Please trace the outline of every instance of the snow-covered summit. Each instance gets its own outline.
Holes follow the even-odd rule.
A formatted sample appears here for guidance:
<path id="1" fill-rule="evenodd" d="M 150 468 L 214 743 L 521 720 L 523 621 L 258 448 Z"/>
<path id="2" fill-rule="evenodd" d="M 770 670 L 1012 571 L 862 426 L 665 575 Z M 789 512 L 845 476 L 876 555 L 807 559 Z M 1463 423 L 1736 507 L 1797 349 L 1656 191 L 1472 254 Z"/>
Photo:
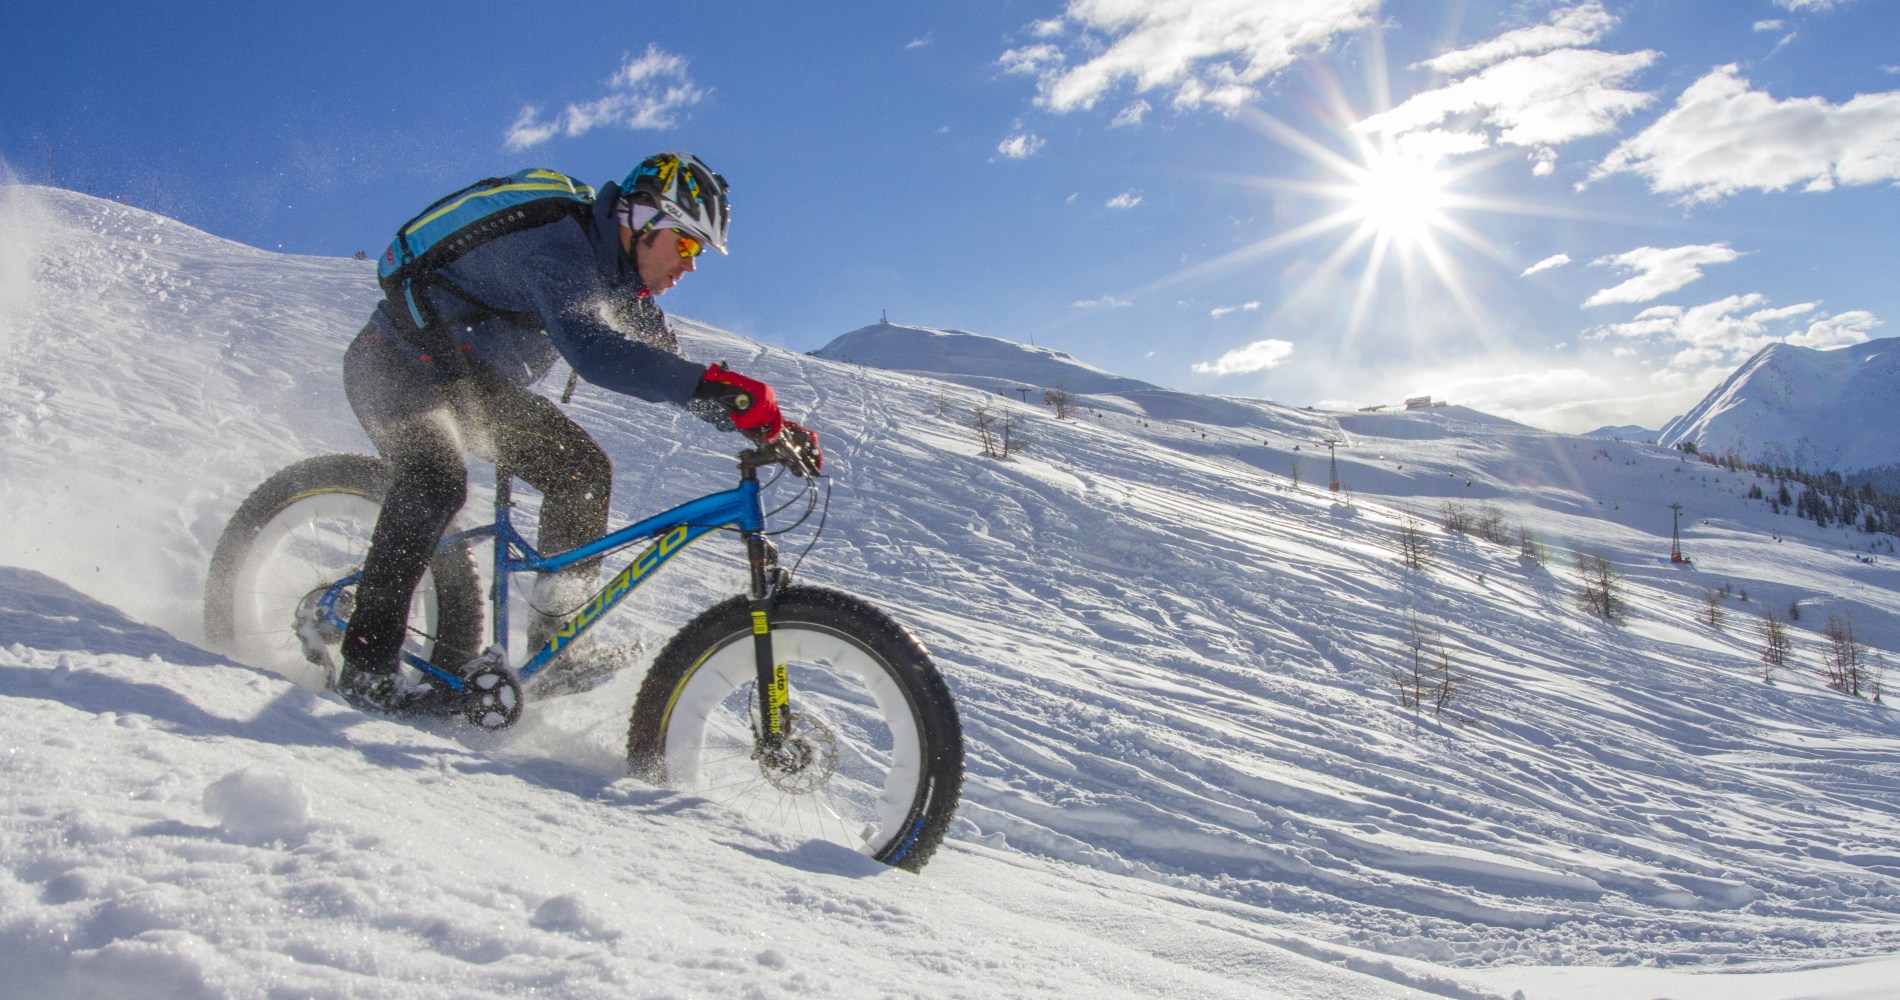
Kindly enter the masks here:
<path id="1" fill-rule="evenodd" d="M 1886 338 L 1824 352 L 1777 342 L 1764 348 L 1743 364 L 1693 408 L 1663 426 L 1658 441 L 1669 447 L 1692 441 L 1703 454 L 1736 456 L 1763 465 L 1790 467 L 1816 473 L 1832 469 L 1844 473 L 1900 463 L 1900 435 L 1893 431 L 1900 422 L 1900 338 Z"/>
<path id="2" fill-rule="evenodd" d="M 813 352 L 814 356 L 888 370 L 924 374 L 981 388 L 1013 391 L 1018 385 L 1040 389 L 1060 384 L 1071 393 L 1121 393 L 1154 390 L 1162 387 L 1098 369 L 1062 352 L 963 331 L 901 325 L 882 322 L 845 333 Z"/>

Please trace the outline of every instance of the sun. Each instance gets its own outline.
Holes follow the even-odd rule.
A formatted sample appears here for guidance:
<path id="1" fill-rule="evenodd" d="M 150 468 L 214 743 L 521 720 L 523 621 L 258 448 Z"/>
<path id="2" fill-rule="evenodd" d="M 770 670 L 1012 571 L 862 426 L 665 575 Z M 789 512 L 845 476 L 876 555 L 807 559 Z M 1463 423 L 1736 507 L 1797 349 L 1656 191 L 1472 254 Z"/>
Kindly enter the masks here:
<path id="1" fill-rule="evenodd" d="M 1447 226 L 1449 199 L 1446 189 L 1449 178 L 1432 159 L 1395 148 L 1368 148 L 1363 163 L 1342 166 L 1343 179 L 1333 193 L 1347 203 L 1348 217 L 1357 221 L 1364 234 L 1403 247 L 1410 247 Z"/>
<path id="2" fill-rule="evenodd" d="M 1353 107 L 1336 75 L 1320 73 L 1312 97 L 1301 104 L 1317 121 L 1301 129 L 1252 104 L 1236 109 L 1235 120 L 1304 162 L 1269 173 L 1205 174 L 1205 180 L 1271 195 L 1271 231 L 1157 278 L 1132 293 L 1138 295 L 1205 280 L 1224 273 L 1253 271 L 1272 257 L 1298 258 L 1263 279 L 1272 283 L 1280 301 L 1260 322 L 1269 327 L 1297 317 L 1317 317 L 1331 329 L 1333 346 L 1339 357 L 1350 357 L 1360 337 L 1410 336 L 1419 342 L 1450 330 L 1502 348 L 1502 331 L 1494 326 L 1481 289 L 1501 267 L 1511 267 L 1511 246 L 1499 236 L 1498 216 L 1582 218 L 1573 208 L 1502 194 L 1492 171 L 1522 160 L 1522 153 L 1473 133 L 1437 129 L 1394 133 L 1361 125 L 1374 118 Z M 1380 109 L 1392 107 L 1383 72 L 1369 70 L 1368 89 L 1385 96 L 1374 102 Z M 1375 53 L 1369 63 L 1382 66 L 1383 56 Z"/>

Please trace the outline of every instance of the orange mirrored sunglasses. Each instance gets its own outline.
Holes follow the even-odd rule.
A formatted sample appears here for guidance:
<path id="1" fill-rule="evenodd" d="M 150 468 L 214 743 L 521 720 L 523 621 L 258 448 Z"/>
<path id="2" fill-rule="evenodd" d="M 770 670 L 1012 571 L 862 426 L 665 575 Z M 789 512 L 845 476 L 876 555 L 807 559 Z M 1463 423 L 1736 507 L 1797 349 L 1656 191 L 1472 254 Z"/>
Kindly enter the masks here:
<path id="1" fill-rule="evenodd" d="M 681 259 L 690 260 L 695 258 L 703 252 L 704 246 L 696 239 L 676 230 L 677 244 L 677 250 Z"/>

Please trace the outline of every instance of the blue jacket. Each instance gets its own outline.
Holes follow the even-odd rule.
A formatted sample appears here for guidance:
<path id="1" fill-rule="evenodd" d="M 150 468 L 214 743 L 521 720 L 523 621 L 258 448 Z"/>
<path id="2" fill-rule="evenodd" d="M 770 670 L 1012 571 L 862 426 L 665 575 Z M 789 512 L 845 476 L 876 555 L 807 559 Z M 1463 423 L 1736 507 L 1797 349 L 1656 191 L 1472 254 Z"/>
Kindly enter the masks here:
<path id="1" fill-rule="evenodd" d="M 617 222 L 611 214 L 620 189 L 611 181 L 601 189 L 590 213 L 493 238 L 441 268 L 422 292 L 438 318 L 436 328 L 446 332 L 470 360 L 510 384 L 529 385 L 544 377 L 560 357 L 584 380 L 610 390 L 657 402 L 689 403 L 706 367 L 624 334 L 609 324 L 604 315 L 615 307 L 662 331 L 664 318 L 621 248 Z M 449 377 L 404 330 L 386 300 L 379 303 L 370 324 L 417 369 L 413 373 L 441 383 Z"/>

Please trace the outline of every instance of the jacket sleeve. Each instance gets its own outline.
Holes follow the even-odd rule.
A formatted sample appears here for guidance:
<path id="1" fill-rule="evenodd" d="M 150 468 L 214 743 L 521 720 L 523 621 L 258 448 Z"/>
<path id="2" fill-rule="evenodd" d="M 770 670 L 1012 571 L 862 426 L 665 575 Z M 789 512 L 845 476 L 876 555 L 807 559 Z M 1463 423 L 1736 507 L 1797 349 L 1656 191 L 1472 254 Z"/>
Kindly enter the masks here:
<path id="1" fill-rule="evenodd" d="M 691 401 L 706 367 L 626 335 L 605 323 L 596 300 L 562 307 L 551 303 L 549 312 L 543 312 L 544 328 L 556 348 L 583 380 L 606 389 L 645 399 L 685 406 Z"/>
<path id="2" fill-rule="evenodd" d="M 460 263 L 478 264 L 486 274 L 474 275 L 485 299 L 493 306 L 534 318 L 553 346 L 581 378 L 604 389 L 652 401 L 688 405 L 706 366 L 627 336 L 608 322 L 606 305 L 614 295 L 630 294 L 636 283 L 625 282 L 617 289 L 602 274 L 600 262 L 578 225 L 545 227 L 499 239 L 466 255 Z"/>

